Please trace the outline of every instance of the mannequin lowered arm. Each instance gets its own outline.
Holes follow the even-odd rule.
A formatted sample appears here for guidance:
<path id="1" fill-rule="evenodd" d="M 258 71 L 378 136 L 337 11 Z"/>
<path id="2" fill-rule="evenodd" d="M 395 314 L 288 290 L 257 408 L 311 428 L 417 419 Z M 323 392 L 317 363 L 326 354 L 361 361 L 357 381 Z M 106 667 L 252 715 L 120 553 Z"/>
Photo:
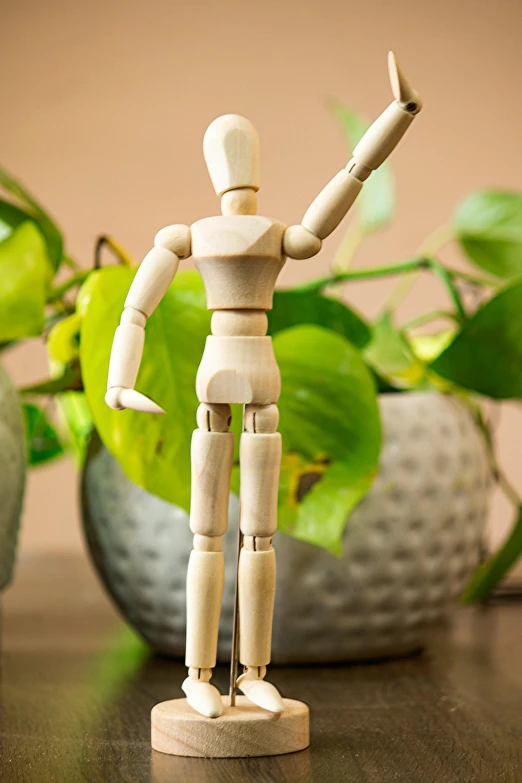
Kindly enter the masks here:
<path id="1" fill-rule="evenodd" d="M 421 110 L 422 104 L 419 95 L 413 90 L 391 51 L 388 57 L 389 74 L 394 100 L 370 127 L 354 149 L 352 159 L 326 186 L 319 194 L 307 210 L 300 225 L 290 226 L 284 234 L 283 252 L 288 256 L 297 259 L 309 258 L 319 252 L 323 239 L 330 235 L 339 224 L 354 202 L 368 176 L 383 163 L 397 145 L 411 124 L 416 114 Z"/>
<path id="2" fill-rule="evenodd" d="M 144 258 L 129 289 L 120 323 L 115 332 L 109 366 L 107 392 L 104 398 L 108 406 L 117 410 L 126 408 L 149 413 L 165 413 L 162 408 L 143 394 L 134 389 L 143 353 L 145 334 L 144 328 L 147 320 L 162 299 L 173 279 L 178 267 L 179 259 L 190 256 L 190 230 L 188 226 L 174 225 L 162 229 L 155 237 L 154 246 Z"/>

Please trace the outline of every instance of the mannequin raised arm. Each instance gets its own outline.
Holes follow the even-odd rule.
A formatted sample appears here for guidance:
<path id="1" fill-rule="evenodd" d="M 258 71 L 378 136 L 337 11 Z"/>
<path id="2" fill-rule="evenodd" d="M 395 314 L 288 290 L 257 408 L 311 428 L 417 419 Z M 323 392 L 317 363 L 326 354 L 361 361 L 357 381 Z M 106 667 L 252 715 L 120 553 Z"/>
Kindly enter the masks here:
<path id="1" fill-rule="evenodd" d="M 421 100 L 417 93 L 413 90 L 391 51 L 388 56 L 389 74 L 394 100 L 370 127 L 354 149 L 352 159 L 326 186 L 319 194 L 307 210 L 300 224 L 288 227 L 284 235 L 283 244 L 283 251 L 289 258 L 300 259 L 309 258 L 319 252 L 323 240 L 332 233 L 344 217 L 356 199 L 364 182 L 374 170 L 378 168 L 396 147 L 422 106 Z"/>
<path id="2" fill-rule="evenodd" d="M 152 413 L 164 413 L 161 407 L 134 388 L 142 357 L 145 337 L 144 328 L 147 320 L 162 299 L 174 277 L 180 260 L 189 256 L 191 243 L 189 226 L 173 225 L 160 230 L 154 240 L 154 246 L 144 258 L 129 289 L 120 323 L 115 332 L 109 366 L 107 392 L 104 398 L 108 406 L 117 410 L 128 408 L 138 411 Z"/>

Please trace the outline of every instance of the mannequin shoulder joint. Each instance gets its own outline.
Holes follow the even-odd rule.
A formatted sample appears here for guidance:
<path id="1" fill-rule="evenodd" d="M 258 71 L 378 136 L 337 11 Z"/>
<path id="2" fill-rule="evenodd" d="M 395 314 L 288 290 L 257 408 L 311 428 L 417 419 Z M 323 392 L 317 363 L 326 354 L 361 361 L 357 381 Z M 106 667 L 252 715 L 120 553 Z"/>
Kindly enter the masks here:
<path id="1" fill-rule="evenodd" d="M 189 225 L 175 224 L 162 228 L 156 235 L 154 239 L 154 246 L 166 248 L 177 255 L 181 259 L 185 259 L 191 255 L 191 233 Z"/>
<path id="2" fill-rule="evenodd" d="M 283 240 L 283 252 L 285 256 L 295 259 L 301 260 L 310 258 L 317 254 L 320 250 L 322 245 L 322 240 L 302 225 L 294 225 L 288 227 L 284 233 Z"/>

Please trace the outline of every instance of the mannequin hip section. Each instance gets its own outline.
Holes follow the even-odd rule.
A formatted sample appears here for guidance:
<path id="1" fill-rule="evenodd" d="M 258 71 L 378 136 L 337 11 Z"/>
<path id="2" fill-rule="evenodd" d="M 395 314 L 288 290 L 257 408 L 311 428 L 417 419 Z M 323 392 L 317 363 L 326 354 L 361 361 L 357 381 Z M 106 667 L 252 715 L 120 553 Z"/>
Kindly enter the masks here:
<path id="1" fill-rule="evenodd" d="M 196 392 L 200 402 L 217 403 L 238 403 L 243 404 L 254 403 L 263 405 L 277 402 L 280 394 L 281 380 L 273 349 L 271 337 L 267 336 L 225 336 L 209 335 L 207 339 L 205 348 L 196 379 Z"/>

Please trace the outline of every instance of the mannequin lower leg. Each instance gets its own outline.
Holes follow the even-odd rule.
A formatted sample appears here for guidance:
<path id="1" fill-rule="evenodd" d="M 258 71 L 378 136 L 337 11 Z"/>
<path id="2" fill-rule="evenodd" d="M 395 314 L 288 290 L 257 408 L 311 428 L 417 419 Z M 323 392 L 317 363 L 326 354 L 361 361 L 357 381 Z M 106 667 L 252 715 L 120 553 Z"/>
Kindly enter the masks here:
<path id="1" fill-rule="evenodd" d="M 262 683 L 270 657 L 272 625 L 276 579 L 275 551 L 272 546 L 272 538 L 277 526 L 277 501 L 281 454 L 281 436 L 277 431 L 278 415 L 276 406 L 259 406 L 249 405 L 245 413 L 245 432 L 241 435 L 240 450 L 241 482 L 241 513 L 240 526 L 244 537 L 239 564 L 239 597 L 240 661 L 245 667 L 245 672 L 238 680 L 238 685 L 245 694 L 259 705 L 277 712 L 283 710 L 282 702 L 275 688 L 268 683 Z"/>
<path id="2" fill-rule="evenodd" d="M 186 664 L 189 670 L 188 677 L 182 685 L 189 702 L 196 710 L 210 717 L 215 717 L 221 713 L 221 699 L 217 690 L 209 682 L 216 659 L 219 620 L 224 580 L 224 558 L 221 545 L 228 521 L 228 505 L 233 454 L 233 435 L 228 430 L 230 419 L 230 409 L 228 405 L 201 405 L 198 411 L 199 430 L 194 431 L 191 450 L 192 464 L 192 486 L 190 524 L 194 537 L 194 547 L 190 556 L 187 578 L 187 623 Z"/>
<path id="3" fill-rule="evenodd" d="M 187 620 L 186 665 L 196 672 L 213 669 L 216 662 L 217 641 L 220 611 L 224 582 L 224 556 L 222 551 L 210 550 L 207 546 L 221 546 L 221 537 L 214 537 L 207 541 L 205 536 L 195 536 L 194 548 L 190 556 L 187 577 Z M 202 544 L 206 549 L 199 549 Z"/>
<path id="4" fill-rule="evenodd" d="M 240 554 L 239 573 L 240 662 L 249 668 L 265 667 L 270 661 L 272 624 L 276 582 L 276 565 L 275 554 L 270 537 L 262 537 L 244 536 L 242 549 Z"/>

